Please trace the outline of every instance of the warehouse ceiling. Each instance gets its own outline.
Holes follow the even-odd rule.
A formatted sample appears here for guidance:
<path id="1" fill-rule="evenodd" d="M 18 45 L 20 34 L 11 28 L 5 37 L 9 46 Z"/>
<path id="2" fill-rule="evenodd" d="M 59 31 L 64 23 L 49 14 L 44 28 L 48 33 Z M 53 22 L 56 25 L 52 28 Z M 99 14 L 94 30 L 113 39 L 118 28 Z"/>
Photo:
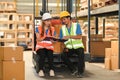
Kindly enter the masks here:
<path id="1" fill-rule="evenodd" d="M 34 0 L 1 0 L 0 1 L 6 2 L 5 1 L 9 2 L 13 2 L 16 1 L 17 9 L 17 13 L 24 13 L 22 14 L 29 13 L 34 13 L 33 10 L 34 12 Z M 57 8 L 58 8 L 57 4 L 57 0 L 48 0 L 48 10 L 52 12 L 52 13 L 56 13 Z M 42 9 L 42 0 L 38 0 L 38 5 L 38 9 L 37 9 L 38 11 L 38 15 L 41 9 L 42 11 L 41 7 Z M 35 0 L 36 2 L 37 0 Z M 37 7 L 35 7 L 36 9 Z M 37 4 L 36 3 L 36 5 L 37 5 Z"/>
<path id="2" fill-rule="evenodd" d="M 16 3 L 17 6 L 17 13 L 33 13 L 33 8 L 34 10 L 33 4 L 34 6 L 33 1 L 35 0 L 16 0 L 17 5 Z"/>
<path id="3" fill-rule="evenodd" d="M 4 0 L 0 0 L 0 1 L 4 1 L 5 3 L 5 1 L 10 2 L 12 1 L 13 3 L 15 1 L 16 3 L 17 9 L 17 13 L 22 13 L 23 14 L 28 13 L 26 14 L 31 13 L 29 14 L 34 13 L 34 4 L 34 0 Z M 48 0 L 48 11 L 50 11 L 52 13 L 58 13 L 62 10 L 60 6 L 61 6 L 61 1 L 66 1 L 64 0 Z M 36 1 L 38 1 L 38 4 L 35 4 L 39 6 L 35 7 L 36 10 L 35 11 L 38 15 L 39 17 L 40 15 L 40 10 L 42 10 L 42 0 L 35 0 Z M 73 0 L 73 1 L 74 1 L 75 0 Z M 65 5 L 64 4 L 64 6 L 65 6 Z"/>

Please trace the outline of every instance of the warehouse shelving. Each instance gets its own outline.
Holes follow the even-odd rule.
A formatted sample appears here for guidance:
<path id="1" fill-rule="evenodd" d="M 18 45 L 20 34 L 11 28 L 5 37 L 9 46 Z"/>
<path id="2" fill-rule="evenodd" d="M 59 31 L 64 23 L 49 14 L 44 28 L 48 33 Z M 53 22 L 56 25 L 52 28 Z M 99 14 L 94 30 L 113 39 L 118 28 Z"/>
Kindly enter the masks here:
<path id="1" fill-rule="evenodd" d="M 114 19 L 114 16 L 117 16 L 117 18 L 115 18 L 117 20 L 117 24 L 120 24 L 119 22 L 120 22 L 119 20 L 119 17 L 118 16 L 120 15 L 119 13 L 119 7 L 120 7 L 118 2 L 117 2 L 118 0 L 115 0 L 116 3 L 113 3 L 111 4 L 109 3 L 109 5 L 108 4 L 107 5 L 106 4 L 104 6 L 97 7 L 93 9 L 93 7 L 91 7 L 90 3 L 91 3 L 91 1 L 93 1 L 93 0 L 88 0 L 87 6 L 88 5 L 88 9 L 82 10 L 81 11 L 77 12 L 77 14 L 78 16 L 77 17 L 79 17 L 79 18 L 88 18 L 88 39 L 90 40 L 88 41 L 88 49 L 89 51 L 88 52 L 89 52 L 92 60 L 92 57 L 99 57 L 102 56 L 102 57 L 105 57 L 105 54 L 102 54 L 105 53 L 105 49 L 102 49 L 103 48 L 103 45 L 105 47 L 106 45 L 104 45 L 104 44 L 106 41 L 109 43 L 109 46 L 106 47 L 107 48 L 107 47 L 113 47 L 110 44 L 111 43 L 111 40 L 119 40 L 119 34 L 120 34 L 119 32 L 119 27 L 118 26 L 116 27 L 116 25 L 114 26 L 114 29 L 113 28 L 109 28 L 109 30 L 107 30 L 107 27 L 110 27 L 110 26 L 107 26 L 108 24 L 106 25 L 107 20 L 109 22 L 108 19 L 105 19 L 109 17 L 112 16 L 113 18 L 109 18 L 109 19 Z M 109 30 L 113 30 L 113 33 L 110 33 L 107 35 L 112 34 L 112 35 L 114 34 L 117 35 L 114 38 L 110 38 L 110 39 L 103 39 L 103 41 L 98 41 L 98 42 L 95 42 L 98 38 L 95 38 L 95 41 L 90 41 L 91 40 L 91 34 L 93 33 L 91 32 L 91 18 L 93 18 L 94 17 L 95 20 L 95 23 L 94 24 L 95 24 L 95 34 L 99 34 L 99 29 L 100 29 L 100 26 L 98 26 L 99 20 L 98 18 L 103 18 L 100 20 L 102 23 L 101 23 L 102 24 L 102 27 L 103 27 L 102 30 L 104 30 L 102 31 L 102 35 L 104 35 L 101 37 L 106 38 L 106 36 L 107 34 L 106 34 Z M 95 48 L 99 46 L 102 45 L 101 50 L 100 50 L 100 48 Z M 103 2 L 106 2 L 106 1 L 113 1 L 113 0 L 107 0 L 105 1 L 103 0 Z M 97 53 L 100 53 L 100 55 L 99 54 L 94 54 L 93 52 L 97 52 Z M 94 1 L 101 1 L 101 0 L 94 0 Z M 120 43 L 119 44 L 116 44 L 116 46 L 120 45 Z M 118 56 L 119 57 L 119 61 L 120 61 L 120 56 Z M 111 22 L 114 23 L 115 20 Z M 118 63 L 120 69 L 120 64 Z M 74 13 L 72 15 L 76 15 Z M 113 27 L 111 24 L 111 27 Z M 98 45 L 95 47 L 95 45 Z M 102 51 L 104 51 L 103 53 Z M 119 55 L 120 53 L 118 53 Z M 119 52 L 119 49 L 118 49 Z M 117 33 L 119 33 L 117 34 Z M 96 35 L 96 36 L 98 36 Z M 108 41 L 108 40 L 110 40 Z M 112 42 L 114 42 L 112 41 Z M 120 0 L 119 0 L 120 1 Z M 106 27 L 107 26 L 107 27 Z M 119 41 L 120 42 L 120 41 Z M 91 44 L 92 43 L 92 44 Z M 120 48 L 120 47 L 119 47 Z M 102 52 L 102 53 L 101 52 Z"/>
<path id="2" fill-rule="evenodd" d="M 117 3 L 112 5 L 106 6 L 92 10 L 90 10 L 91 16 L 96 16 L 94 15 L 99 16 L 103 16 L 116 15 L 118 14 L 119 6 L 118 8 L 119 3 L 118 5 Z M 88 15 L 88 10 L 86 9 L 87 10 L 78 11 L 77 14 L 78 16 L 76 17 L 87 17 Z M 75 15 L 75 13 L 71 14 L 74 15 Z"/>
<path id="3" fill-rule="evenodd" d="M 118 15 L 119 6 L 118 8 L 119 4 L 116 3 L 116 4 L 111 5 L 103 7 L 93 10 L 91 10 L 91 15 L 93 16 L 97 15 L 95 16 L 105 16 L 114 15 Z"/>
<path id="4" fill-rule="evenodd" d="M 20 16 L 21 18 L 22 16 L 22 19 L 18 18 L 20 19 L 18 21 L 17 15 L 19 15 L 19 14 L 15 13 L 13 13 L 15 14 L 11 13 L 10 14 L 4 13 L 2 14 L 3 17 L 3 14 L 4 14 L 4 17 L 1 18 L 0 23 L 0 32 L 4 32 L 4 36 L 3 35 L 4 39 L 8 37 L 5 37 L 5 35 L 9 34 L 7 35 L 9 35 L 10 32 L 14 34 L 15 35 L 16 34 L 18 35 L 14 37 L 16 38 L 13 39 L 18 40 L 17 44 L 15 41 L 15 45 L 17 45 L 18 42 L 22 40 L 23 42 L 23 39 L 17 39 L 20 38 L 24 38 L 25 44 L 27 44 L 27 43 L 32 37 L 31 38 L 32 33 L 31 35 L 33 26 L 32 18 L 32 14 L 30 15 L 31 14 L 26 15 L 28 14 L 20 14 Z M 21 33 L 25 33 L 21 35 L 18 34 Z M 3 37 L 2 39 L 0 39 L 1 40 L 3 41 Z M 10 17 L 11 15 L 11 19 Z M 13 17 L 14 15 L 14 19 Z M 8 31 L 9 33 L 7 33 Z M 6 41 L 5 42 L 6 44 Z"/>
<path id="5" fill-rule="evenodd" d="M 16 11 L 16 3 L 14 2 L 0 2 L 0 11 L 4 11 L 2 12 L 7 11 Z"/>
<path id="6" fill-rule="evenodd" d="M 0 42 L 3 42 L 4 46 L 14 45 L 16 46 L 22 43 L 24 43 L 26 45 L 29 43 L 32 38 L 33 21 L 33 14 L 20 14 L 16 13 L 16 3 L 14 2 L 0 2 L 0 33 L 2 34 L 0 40 Z"/>
<path id="7" fill-rule="evenodd" d="M 33 18 L 33 15 L 31 14 L 18 14 L 17 17 L 17 19 L 15 20 L 23 22 L 25 21 L 28 22 L 32 22 Z"/>
<path id="8" fill-rule="evenodd" d="M 16 22 L 17 26 L 17 42 L 18 46 L 20 44 L 27 44 L 31 41 L 32 37 L 33 21 L 33 15 L 31 14 L 18 14 L 16 18 L 17 24 Z M 29 45 L 29 47 L 30 47 L 30 46 Z"/>

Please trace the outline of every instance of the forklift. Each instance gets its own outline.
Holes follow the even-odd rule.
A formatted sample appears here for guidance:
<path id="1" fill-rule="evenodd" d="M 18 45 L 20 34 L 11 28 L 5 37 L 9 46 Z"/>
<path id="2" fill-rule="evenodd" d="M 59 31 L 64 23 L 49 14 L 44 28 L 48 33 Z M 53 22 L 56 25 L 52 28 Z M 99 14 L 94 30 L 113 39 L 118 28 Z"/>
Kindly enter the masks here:
<path id="1" fill-rule="evenodd" d="M 35 26 L 33 30 L 33 36 L 34 34 L 33 38 L 32 42 L 33 40 L 33 43 L 32 54 L 33 52 L 32 61 L 35 69 L 37 70 L 37 66 L 36 63 L 39 58 L 37 55 L 36 50 L 35 52 L 36 42 L 36 36 L 35 32 L 37 28 L 40 24 L 41 22 L 41 18 L 43 17 L 37 17 L 35 15 L 35 1 L 34 4 L 34 26 Z M 58 65 L 58 64 L 62 65 L 64 63 L 61 58 L 61 53 L 63 52 L 59 51 L 54 51 L 54 55 L 53 53 L 54 59 L 53 58 L 54 65 Z M 41 9 L 40 14 L 41 16 L 44 14 L 42 13 L 49 12 L 47 8 L 48 8 L 48 1 L 46 0 L 42 0 L 42 11 Z M 53 17 L 51 22 L 53 26 L 54 25 L 57 24 L 61 24 L 60 19 L 58 16 L 54 16 L 56 17 Z M 71 0 L 69 0 L 71 1 L 67 0 L 67 6 L 68 4 L 67 9 L 67 11 L 71 13 L 71 11 L 72 7 L 71 9 L 72 5 L 71 7 L 72 3 Z M 75 55 L 74 54 L 71 58 L 72 62 L 76 64 L 78 60 L 77 61 L 77 56 Z M 46 58 L 45 63 L 45 65 L 48 65 L 48 62 Z M 64 48 L 64 47 L 63 43 L 59 43 L 63 45 L 62 47 Z M 55 47 L 58 48 L 58 47 L 59 46 Z M 60 45 L 59 47 L 61 47 Z"/>

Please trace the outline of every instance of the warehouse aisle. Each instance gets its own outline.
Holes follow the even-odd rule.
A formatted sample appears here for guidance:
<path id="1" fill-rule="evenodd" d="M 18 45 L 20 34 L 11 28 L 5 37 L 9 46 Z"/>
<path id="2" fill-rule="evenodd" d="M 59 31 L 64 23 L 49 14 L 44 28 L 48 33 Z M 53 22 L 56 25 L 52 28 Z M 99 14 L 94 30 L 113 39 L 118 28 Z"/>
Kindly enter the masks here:
<path id="1" fill-rule="evenodd" d="M 86 62 L 86 66 L 85 77 L 83 78 L 76 78 L 75 76 L 71 76 L 69 72 L 66 68 L 61 68 L 57 67 L 55 71 L 56 71 L 56 76 L 54 77 L 49 77 L 48 74 L 46 75 L 47 77 L 40 78 L 36 73 L 33 66 L 32 61 L 32 52 L 30 51 L 24 51 L 25 68 L 25 80 L 119 80 L 120 78 L 120 72 L 118 71 L 113 71 L 107 70 L 103 68 L 104 66 L 103 64 L 97 63 L 90 63 Z"/>

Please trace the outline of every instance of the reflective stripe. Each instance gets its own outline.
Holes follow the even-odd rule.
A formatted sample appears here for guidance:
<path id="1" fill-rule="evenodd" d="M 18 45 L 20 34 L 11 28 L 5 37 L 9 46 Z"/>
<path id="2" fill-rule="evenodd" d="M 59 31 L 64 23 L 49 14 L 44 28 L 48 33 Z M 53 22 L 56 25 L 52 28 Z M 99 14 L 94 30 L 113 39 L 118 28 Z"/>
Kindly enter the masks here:
<path id="1" fill-rule="evenodd" d="M 36 44 L 36 48 L 40 47 L 38 48 L 45 48 L 43 46 L 37 45 Z"/>
<path id="2" fill-rule="evenodd" d="M 53 50 L 54 48 L 52 44 L 53 43 L 49 41 L 45 42 L 47 41 L 41 41 L 43 42 L 38 42 L 36 46 L 36 50 L 38 50 L 40 48 L 44 48 Z"/>
<path id="3" fill-rule="evenodd" d="M 73 30 L 73 35 L 76 35 L 77 25 L 76 27 L 77 23 L 73 23 L 72 26 L 75 26 L 71 28 L 75 28 L 71 30 Z"/>
<path id="4" fill-rule="evenodd" d="M 66 47 L 70 49 L 72 49 L 73 46 L 74 49 L 81 48 L 85 48 L 83 46 L 85 45 L 81 44 L 76 44 L 72 45 L 68 44 Z M 81 46 L 81 47 L 80 48 L 80 46 Z"/>
<path id="5" fill-rule="evenodd" d="M 49 46 L 45 47 L 38 45 L 36 45 L 36 51 L 39 49 L 44 48 L 52 50 L 55 48 L 53 46 Z"/>
<path id="6" fill-rule="evenodd" d="M 36 48 L 45 48 L 43 46 L 37 45 L 36 44 Z M 48 48 L 55 48 L 52 46 L 47 46 L 49 47 L 45 47 Z"/>
<path id="7" fill-rule="evenodd" d="M 41 43 L 45 43 L 52 44 L 52 42 L 50 41 L 40 41 L 42 42 L 38 42 L 38 44 Z"/>
<path id="8" fill-rule="evenodd" d="M 76 31 L 77 27 L 77 25 L 76 27 L 77 23 L 72 23 L 70 35 L 76 35 Z M 62 26 L 62 31 L 64 36 L 68 36 L 69 34 L 69 33 L 65 25 Z"/>
<path id="9" fill-rule="evenodd" d="M 66 33 L 66 29 L 67 29 L 65 25 L 63 25 L 62 28 L 62 32 L 64 36 L 68 35 Z"/>
<path id="10" fill-rule="evenodd" d="M 81 48 L 79 47 L 84 48 L 84 46 L 81 39 L 76 39 L 78 40 L 72 39 L 67 39 L 69 40 L 64 43 L 66 46 L 66 47 L 71 49 L 73 47 L 74 49 Z M 71 43 L 72 41 L 72 45 Z"/>
<path id="11" fill-rule="evenodd" d="M 40 48 L 46 48 L 47 49 L 53 50 L 54 48 L 53 45 L 51 41 L 41 41 L 41 42 L 37 42 L 37 44 L 36 44 L 36 50 L 40 49 Z M 45 38 L 46 36 L 52 36 L 50 35 L 50 30 L 48 30 L 48 33 L 46 34 L 46 33 L 44 33 L 44 36 L 41 37 L 40 35 L 40 38 Z M 42 27 L 39 27 L 38 30 L 39 30 L 39 34 L 41 34 L 42 31 Z M 51 30 L 52 30 L 52 35 L 54 35 L 54 31 L 55 31 L 54 27 L 51 27 Z M 46 32 L 44 31 L 44 32 Z"/>

